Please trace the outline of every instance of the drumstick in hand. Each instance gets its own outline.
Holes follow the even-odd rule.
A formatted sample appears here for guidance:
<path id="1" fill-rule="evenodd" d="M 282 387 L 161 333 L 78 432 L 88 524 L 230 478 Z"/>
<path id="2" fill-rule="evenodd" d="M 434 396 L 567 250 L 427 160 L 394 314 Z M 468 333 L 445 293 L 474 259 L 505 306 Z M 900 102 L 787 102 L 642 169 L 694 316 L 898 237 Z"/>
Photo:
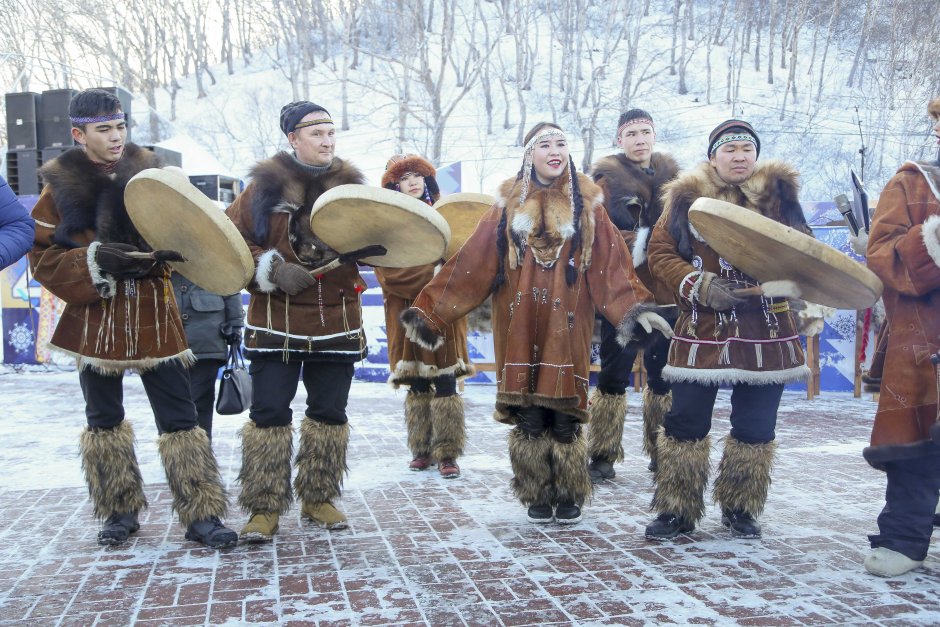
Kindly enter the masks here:
<path id="1" fill-rule="evenodd" d="M 150 259 L 159 262 L 185 262 L 186 260 L 179 252 L 171 250 L 157 250 L 159 251 L 145 252 L 128 252 L 126 256 L 136 259 L 145 260 Z"/>
<path id="2" fill-rule="evenodd" d="M 743 297 L 758 296 L 762 296 L 770 298 L 778 297 L 791 298 L 800 298 L 801 290 L 797 284 L 790 280 L 775 280 L 765 282 L 758 286 L 736 289 L 732 291 L 734 295 Z"/>

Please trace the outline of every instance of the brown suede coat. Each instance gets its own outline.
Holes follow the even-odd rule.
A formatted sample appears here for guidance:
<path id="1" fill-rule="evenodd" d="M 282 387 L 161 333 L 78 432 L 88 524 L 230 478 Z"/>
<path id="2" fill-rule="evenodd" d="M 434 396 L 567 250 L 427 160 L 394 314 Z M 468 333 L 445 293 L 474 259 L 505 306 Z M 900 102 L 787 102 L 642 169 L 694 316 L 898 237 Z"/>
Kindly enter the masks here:
<path id="1" fill-rule="evenodd" d="M 795 170 L 781 162 L 768 161 L 758 163 L 751 177 L 739 186 L 725 183 L 707 161 L 684 173 L 665 187 L 665 211 L 653 231 L 648 251 L 649 263 L 655 276 L 673 289 L 680 312 L 663 375 L 667 380 L 692 382 L 708 385 L 744 383 L 753 384 L 784 383 L 805 378 L 809 375 L 794 318 L 785 299 L 750 298 L 744 305 L 735 308 L 736 323 L 728 312 L 716 312 L 697 301 L 697 272 L 707 271 L 740 281 L 741 288 L 758 283 L 730 266 L 694 232 L 688 219 L 688 207 L 699 197 L 715 198 L 753 210 L 808 233 L 802 210 L 797 200 L 798 176 Z M 765 307 L 778 313 L 765 313 Z"/>
<path id="2" fill-rule="evenodd" d="M 117 374 L 128 370 L 145 371 L 167 361 L 177 360 L 189 366 L 196 360 L 188 348 L 167 268 L 159 264 L 150 275 L 141 279 L 116 281 L 100 271 L 89 248 L 94 242 L 115 242 L 131 244 L 150 251 L 130 222 L 123 201 L 124 188 L 131 177 L 145 168 L 160 167 L 161 161 L 151 152 L 127 143 L 125 154 L 112 177 L 99 170 L 79 148 L 68 151 L 42 168 L 46 185 L 32 213 L 36 226 L 35 242 L 28 258 L 34 278 L 67 304 L 50 342 L 50 349 L 77 357 L 79 368 L 89 367 L 104 374 Z"/>
<path id="3" fill-rule="evenodd" d="M 936 163 L 907 163 L 903 164 L 881 193 L 872 222 L 867 254 L 868 267 L 885 283 L 883 296 L 889 333 L 878 406 L 869 447 L 864 450 L 865 459 L 875 467 L 883 467 L 884 462 L 930 455 L 930 441 L 940 444 L 937 398 L 939 381 L 936 367 L 930 362 L 930 355 L 940 351 L 940 245 L 936 231 L 940 223 L 940 166 Z"/>
<path id="4" fill-rule="evenodd" d="M 317 198 L 328 189 L 344 184 L 365 182 L 359 169 L 335 157 L 327 173 L 316 175 L 296 161 L 292 155 L 283 152 L 256 165 L 252 172 L 252 182 L 226 211 L 244 238 L 257 264 L 255 280 L 249 285 L 250 298 L 245 331 L 245 343 L 250 357 L 274 355 L 291 360 L 357 361 L 366 354 L 366 339 L 361 323 L 360 295 L 365 286 L 355 263 L 347 263 L 317 278 L 317 284 L 294 296 L 289 296 L 275 286 L 269 272 L 278 258 L 313 269 L 329 262 L 337 257 L 337 253 L 325 245 L 310 229 L 310 211 Z"/>
<path id="5" fill-rule="evenodd" d="M 674 305 L 672 290 L 662 282 L 654 280 L 646 259 L 647 248 L 650 232 L 662 213 L 663 207 L 661 193 L 663 186 L 677 176 L 680 167 L 670 155 L 656 152 L 652 154 L 650 161 L 651 173 L 645 171 L 621 153 L 604 157 L 592 166 L 592 176 L 604 191 L 605 205 L 613 222 L 618 228 L 631 253 L 638 277 L 653 294 L 658 304 Z"/>
<path id="6" fill-rule="evenodd" d="M 408 339 L 400 321 L 401 314 L 408 309 L 421 291 L 434 276 L 435 263 L 409 268 L 375 268 L 375 275 L 382 288 L 385 314 L 388 355 L 391 372 L 389 382 L 397 387 L 402 384 L 409 385 L 417 378 L 426 379 L 448 374 L 460 378 L 472 376 L 475 372 L 469 358 L 467 344 L 467 320 L 462 316 L 444 329 L 442 347 L 435 351 L 426 349 Z"/>
<path id="7" fill-rule="evenodd" d="M 566 172 L 546 188 L 534 182 L 524 205 L 519 207 L 521 182 L 512 178 L 501 185 L 498 201 L 482 219 L 469 239 L 422 291 L 404 317 L 411 339 L 440 338 L 447 326 L 468 313 L 487 298 L 498 276 L 504 279 L 493 295 L 493 324 L 498 386 L 495 418 L 508 424 L 517 421 L 511 408 L 536 405 L 566 412 L 585 422 L 592 333 L 595 309 L 617 326 L 622 345 L 643 331 L 635 329 L 638 314 L 652 308 L 652 297 L 635 274 L 628 249 L 603 208 L 603 191 L 585 175 L 577 174 L 584 206 L 579 226 L 582 244 L 573 255 L 574 284 L 569 286 L 565 279 L 574 228 L 574 218 L 569 199 Z"/>

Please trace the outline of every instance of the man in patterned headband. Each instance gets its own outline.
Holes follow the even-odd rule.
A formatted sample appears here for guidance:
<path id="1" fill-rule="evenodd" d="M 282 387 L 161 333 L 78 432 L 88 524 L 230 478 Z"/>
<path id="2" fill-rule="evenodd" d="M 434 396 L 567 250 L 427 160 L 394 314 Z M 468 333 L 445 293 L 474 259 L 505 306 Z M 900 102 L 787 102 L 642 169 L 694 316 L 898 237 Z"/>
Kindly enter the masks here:
<path id="1" fill-rule="evenodd" d="M 732 266 L 702 240 L 688 220 L 689 206 L 699 197 L 727 200 L 810 235 L 798 198 L 798 174 L 790 165 L 774 161 L 757 162 L 761 140 L 748 122 L 732 119 L 719 124 L 708 137 L 707 161 L 681 174 L 664 188 L 664 214 L 653 229 L 647 256 L 654 277 L 668 285 L 680 310 L 663 377 L 672 384 L 672 406 L 657 437 L 658 465 L 652 506 L 659 516 L 646 529 L 646 537 L 660 540 L 691 532 L 705 513 L 704 494 L 708 479 L 712 412 L 719 386 L 731 386 L 731 432 L 726 438 L 713 493 L 733 537 L 759 538 L 762 530 L 755 519 L 765 507 L 774 455 L 776 415 L 785 383 L 809 376 L 788 298 L 738 297 L 734 289 L 756 285 L 754 280 Z"/>
<path id="2" fill-rule="evenodd" d="M 147 505 L 134 448 L 134 434 L 122 404 L 122 379 L 126 370 L 139 371 L 159 432 L 158 447 L 173 498 L 172 506 L 187 529 L 186 538 L 217 549 L 235 544 L 238 536 L 219 521 L 226 508 L 226 496 L 207 434 L 198 424 L 187 368 L 196 360 L 187 345 L 167 267 L 150 259 L 139 260 L 127 253 L 151 250 L 130 221 L 124 202 L 124 190 L 130 178 L 142 170 L 162 166 L 161 158 L 126 141 L 126 120 L 118 99 L 104 90 L 90 89 L 76 94 L 69 106 L 73 137 L 79 145 L 43 167 L 42 174 L 47 185 L 33 211 L 37 235 L 29 259 L 36 280 L 66 303 L 49 347 L 77 358 L 87 426 L 79 439 L 82 464 L 96 517 L 105 520 L 97 541 L 104 545 L 122 544 L 139 528 L 138 512 Z"/>
<path id="3" fill-rule="evenodd" d="M 365 177 L 355 166 L 335 156 L 336 129 L 326 108 L 306 100 L 286 104 L 280 112 L 280 126 L 292 149 L 260 162 L 251 171 L 252 182 L 226 211 L 252 251 L 257 267 L 254 281 L 249 285 L 250 299 L 245 330 L 246 355 L 251 359 L 250 373 L 255 394 L 242 436 L 239 506 L 251 517 L 239 535 L 246 542 L 269 542 L 278 530 L 279 517 L 288 510 L 297 491 L 303 517 L 326 529 L 346 528 L 346 516 L 332 503 L 341 493 L 349 434 L 346 406 L 356 363 L 365 356 L 366 341 L 361 321 L 360 292 L 366 287 L 357 269 L 356 254 L 340 255 L 318 238 L 309 225 L 312 206 L 320 195 L 339 184 L 365 184 Z M 306 410 L 301 422 L 296 481 L 291 490 L 291 473 L 293 432 L 291 404 L 301 378 L 307 391 Z M 311 271 L 338 259 L 341 263 L 336 269 L 314 275 Z"/>

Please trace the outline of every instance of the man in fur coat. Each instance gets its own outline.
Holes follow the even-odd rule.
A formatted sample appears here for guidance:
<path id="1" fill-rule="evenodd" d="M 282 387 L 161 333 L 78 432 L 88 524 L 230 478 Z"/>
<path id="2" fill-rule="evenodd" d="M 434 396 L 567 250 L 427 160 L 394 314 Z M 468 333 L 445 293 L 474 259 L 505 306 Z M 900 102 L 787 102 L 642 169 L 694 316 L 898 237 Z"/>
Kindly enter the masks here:
<path id="1" fill-rule="evenodd" d="M 198 425 L 186 368 L 195 361 L 187 343 L 170 282 L 170 270 L 162 263 L 134 258 L 127 253 L 151 250 L 131 223 L 124 202 L 124 189 L 130 178 L 142 170 L 163 165 L 157 155 L 126 142 L 126 121 L 118 100 L 106 91 L 90 89 L 76 94 L 69 106 L 73 136 L 79 145 L 43 167 L 42 173 L 46 186 L 33 211 L 37 237 L 29 258 L 35 279 L 66 303 L 49 348 L 76 357 L 88 424 L 79 441 L 82 464 L 96 516 L 105 522 L 97 537 L 100 545 L 120 544 L 139 528 L 138 514 L 147 504 L 134 448 L 134 435 L 122 404 L 122 380 L 126 369 L 139 372 L 160 432 L 158 444 L 173 499 L 172 506 L 187 529 L 186 538 L 217 548 L 235 545 L 238 536 L 220 523 L 228 502 L 207 434 Z"/>
<path id="2" fill-rule="evenodd" d="M 691 531 L 704 514 L 704 493 L 708 480 L 712 412 L 719 386 L 731 385 L 731 433 L 726 439 L 713 494 L 722 511 L 722 520 L 735 537 L 760 538 L 761 528 L 755 519 L 765 506 L 775 448 L 776 414 L 785 384 L 809 376 L 788 298 L 739 297 L 734 290 L 757 285 L 757 281 L 730 265 L 700 238 L 688 218 L 689 205 L 701 196 L 734 203 L 809 234 L 798 198 L 798 174 L 790 165 L 772 161 L 757 163 L 761 140 L 748 122 L 731 119 L 717 126 L 708 137 L 707 161 L 682 174 L 665 188 L 664 213 L 653 230 L 647 254 L 653 274 L 672 289 L 680 310 L 663 375 L 672 385 L 673 401 L 657 439 L 658 461 L 652 507 L 659 517 L 645 529 L 649 539 L 668 539 Z"/>
<path id="3" fill-rule="evenodd" d="M 642 109 L 631 109 L 621 115 L 618 125 L 617 142 L 623 152 L 602 158 L 592 167 L 593 179 L 604 189 L 605 205 L 610 217 L 631 250 L 633 262 L 637 275 L 660 305 L 674 305 L 672 292 L 662 284 L 654 281 L 646 261 L 646 250 L 650 231 L 662 212 L 661 187 L 679 173 L 678 165 L 670 155 L 653 151 L 656 135 L 652 116 Z M 622 436 L 627 407 L 626 392 L 631 371 L 640 347 L 636 342 L 624 348 L 617 343 L 615 327 L 602 317 L 600 355 L 601 369 L 589 409 L 591 414 L 588 448 L 590 458 L 589 473 L 593 482 L 615 477 L 614 463 L 623 460 Z M 644 347 L 644 366 L 647 372 L 647 383 L 643 398 L 643 448 L 650 457 L 650 470 L 656 470 L 655 436 L 672 401 L 669 385 L 661 375 L 669 345 L 668 338 L 654 333 L 649 346 Z"/>
<path id="4" fill-rule="evenodd" d="M 349 435 L 346 407 L 356 362 L 365 356 L 366 341 L 361 321 L 360 295 L 365 285 L 358 273 L 355 254 L 339 256 L 311 231 L 310 217 L 313 204 L 326 190 L 344 184 L 364 184 L 365 178 L 357 168 L 335 156 L 335 127 L 325 107 L 301 100 L 282 107 L 279 124 L 293 149 L 258 163 L 252 170 L 252 182 L 226 211 L 248 244 L 257 264 L 255 278 L 248 288 L 250 295 L 245 332 L 246 355 L 252 360 L 249 369 L 255 392 L 247 423 L 242 430 L 242 454 L 240 506 L 251 517 L 239 535 L 249 542 L 269 542 L 293 499 L 291 472 L 293 432 L 291 403 L 301 378 L 307 391 L 306 411 L 300 427 L 300 448 L 296 459 L 297 473 L 294 488 L 301 502 L 302 516 L 327 529 L 346 528 L 346 516 L 332 503 L 341 493 Z M 325 272 L 322 267 L 336 261 L 335 268 Z"/>
<path id="5" fill-rule="evenodd" d="M 870 443 L 863 453 L 869 464 L 887 474 L 886 504 L 878 517 L 879 534 L 869 536 L 873 550 L 865 561 L 866 570 L 878 576 L 896 576 L 922 566 L 928 551 L 940 485 L 940 430 L 937 401 L 940 385 L 940 370 L 932 360 L 940 357 L 940 178 L 940 160 L 904 163 L 882 192 L 873 218 L 867 252 L 867 265 L 883 282 L 887 329 L 887 345 L 879 401 Z M 940 97 L 931 101 L 927 109 L 934 122 L 933 135 L 940 146 Z"/>
<path id="6" fill-rule="evenodd" d="M 617 326 L 621 345 L 655 328 L 664 333 L 672 333 L 668 324 L 655 312 L 652 297 L 636 276 L 626 246 L 604 210 L 602 190 L 587 177 L 575 171 L 564 132 L 552 123 L 539 123 L 526 136 L 522 170 L 500 186 L 497 203 L 484 215 L 471 237 L 428 284 L 402 317 L 410 339 L 432 350 L 442 346 L 444 330 L 492 295 L 494 340 L 497 369 L 496 420 L 515 426 L 509 437 L 509 455 L 514 474 L 512 486 L 532 522 L 572 524 L 582 519 L 581 507 L 591 491 L 581 424 L 587 421 L 588 371 L 595 309 Z"/>

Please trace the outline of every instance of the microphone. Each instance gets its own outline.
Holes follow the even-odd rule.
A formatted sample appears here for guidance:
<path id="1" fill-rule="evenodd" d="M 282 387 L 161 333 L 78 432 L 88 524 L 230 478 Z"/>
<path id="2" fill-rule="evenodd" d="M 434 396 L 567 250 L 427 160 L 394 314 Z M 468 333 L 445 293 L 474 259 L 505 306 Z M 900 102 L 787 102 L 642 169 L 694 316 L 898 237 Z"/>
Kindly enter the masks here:
<path id="1" fill-rule="evenodd" d="M 845 194 L 839 194 L 834 200 L 839 211 L 842 215 L 853 235 L 857 236 L 859 233 L 859 227 L 849 201 Z"/>

